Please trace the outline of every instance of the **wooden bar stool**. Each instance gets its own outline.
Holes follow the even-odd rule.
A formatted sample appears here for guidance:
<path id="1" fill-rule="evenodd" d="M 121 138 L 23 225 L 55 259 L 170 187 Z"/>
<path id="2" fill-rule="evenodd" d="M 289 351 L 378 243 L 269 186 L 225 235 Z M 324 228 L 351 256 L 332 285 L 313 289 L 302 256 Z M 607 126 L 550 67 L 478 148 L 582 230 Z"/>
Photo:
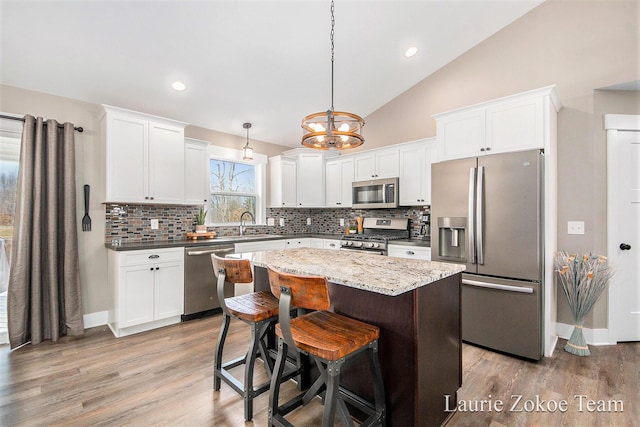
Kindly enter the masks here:
<path id="1" fill-rule="evenodd" d="M 328 311 L 330 304 L 327 281 L 325 277 L 317 276 L 301 276 L 280 272 L 269 267 L 268 272 L 271 291 L 279 300 L 279 322 L 276 326 L 276 334 L 279 338 L 277 359 L 272 377 L 269 398 L 269 426 L 291 426 L 284 416 L 299 407 L 306 404 L 325 387 L 323 418 L 322 426 L 326 427 L 333 426 L 336 410 L 343 421 L 348 426 L 354 425 L 347 408 L 345 401 L 369 416 L 360 426 L 384 425 L 386 409 L 383 380 L 377 352 L 378 348 L 379 328 L 369 324 Z M 308 390 L 282 405 L 278 403 L 280 386 L 285 380 L 282 376 L 288 347 L 293 347 L 310 356 L 315 362 L 320 372 L 320 376 Z M 340 386 L 340 374 L 346 362 L 363 351 L 367 352 L 374 385 L 374 403 L 370 402 Z M 315 311 L 292 318 L 289 311 L 292 306 Z"/>
<path id="2" fill-rule="evenodd" d="M 270 381 L 254 387 L 253 380 L 255 362 L 258 355 L 264 362 L 268 377 L 271 378 L 273 369 L 273 361 L 269 354 L 265 341 L 265 337 L 270 326 L 278 320 L 278 301 L 270 292 L 264 291 L 252 293 L 230 298 L 224 298 L 224 291 L 225 283 L 249 283 L 253 281 L 251 264 L 249 260 L 241 259 L 221 258 L 212 253 L 211 258 L 215 274 L 217 278 L 217 294 L 223 313 L 223 324 L 220 330 L 215 352 L 214 373 L 214 390 L 220 390 L 222 379 L 244 398 L 245 421 L 250 421 L 253 416 L 253 398 L 269 389 Z M 251 329 L 251 340 L 246 355 L 227 362 L 222 362 L 223 349 L 232 316 L 248 324 Z M 243 364 L 245 365 L 244 378 L 244 384 L 227 371 Z M 300 373 L 297 369 L 286 373 L 284 377 L 291 378 Z"/>

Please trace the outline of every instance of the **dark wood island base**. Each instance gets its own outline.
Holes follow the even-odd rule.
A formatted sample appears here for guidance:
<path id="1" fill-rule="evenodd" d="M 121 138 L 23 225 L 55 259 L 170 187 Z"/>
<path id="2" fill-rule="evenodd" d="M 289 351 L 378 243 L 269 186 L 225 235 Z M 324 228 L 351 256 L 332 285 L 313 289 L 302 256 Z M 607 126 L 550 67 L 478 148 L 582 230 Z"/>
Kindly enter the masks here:
<path id="1" fill-rule="evenodd" d="M 338 284 L 330 283 L 330 293 L 333 311 L 380 327 L 379 355 L 385 386 L 387 410 L 387 426 L 441 426 L 453 412 L 447 411 L 447 401 L 454 409 L 457 402 L 457 391 L 462 384 L 462 354 L 460 304 L 461 288 L 461 273 L 457 273 L 398 295 L 392 296 Z M 346 371 L 341 381 L 347 388 L 367 398 L 373 399 L 371 376 L 365 359 L 362 364 L 358 361 Z M 255 291 L 270 290 L 265 267 L 255 266 Z"/>

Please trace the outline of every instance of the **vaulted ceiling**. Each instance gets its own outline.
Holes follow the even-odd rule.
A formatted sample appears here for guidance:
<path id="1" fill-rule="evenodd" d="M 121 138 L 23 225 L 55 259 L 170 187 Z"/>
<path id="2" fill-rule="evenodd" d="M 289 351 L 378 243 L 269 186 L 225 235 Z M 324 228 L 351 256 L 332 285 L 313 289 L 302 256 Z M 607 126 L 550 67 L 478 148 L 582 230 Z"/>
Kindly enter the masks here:
<path id="1" fill-rule="evenodd" d="M 252 122 L 251 139 L 298 147 L 301 134 L 300 123 L 303 115 L 328 110 L 331 104 L 330 29 L 330 1 L 305 0 L 293 1 L 244 0 L 228 1 L 4 1 L 0 3 L 1 34 L 0 83 L 99 104 L 106 104 L 179 120 L 198 126 L 238 135 L 246 135 L 241 123 Z M 337 0 L 335 6 L 335 108 L 365 117 L 443 66 L 540 4 L 543 0 L 377 0 Z M 186 83 L 186 90 L 178 93 L 169 86 L 176 80 Z M 412 45 L 419 49 L 414 57 L 406 58 L 403 52 Z"/>

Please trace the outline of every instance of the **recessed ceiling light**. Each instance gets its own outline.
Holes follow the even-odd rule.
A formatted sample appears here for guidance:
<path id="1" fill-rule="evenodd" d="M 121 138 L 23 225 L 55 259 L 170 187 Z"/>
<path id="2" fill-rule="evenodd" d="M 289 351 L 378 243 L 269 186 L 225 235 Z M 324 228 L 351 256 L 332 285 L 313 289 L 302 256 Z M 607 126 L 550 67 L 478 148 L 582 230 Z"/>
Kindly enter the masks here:
<path id="1" fill-rule="evenodd" d="M 171 84 L 171 86 L 172 88 L 177 91 L 183 91 L 186 89 L 186 85 L 182 82 L 178 81 L 176 81 Z"/>
<path id="2" fill-rule="evenodd" d="M 417 52 L 418 51 L 417 47 L 409 47 L 405 52 L 405 57 L 409 57 L 407 58 L 414 56 Z"/>

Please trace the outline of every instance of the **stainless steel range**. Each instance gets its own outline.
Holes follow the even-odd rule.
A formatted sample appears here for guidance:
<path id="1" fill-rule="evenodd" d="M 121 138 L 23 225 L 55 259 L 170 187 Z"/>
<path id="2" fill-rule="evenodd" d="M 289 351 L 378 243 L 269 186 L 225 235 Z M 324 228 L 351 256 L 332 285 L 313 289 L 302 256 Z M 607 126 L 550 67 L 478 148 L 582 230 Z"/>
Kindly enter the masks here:
<path id="1" fill-rule="evenodd" d="M 409 237 L 408 225 L 408 218 L 364 218 L 363 225 L 363 233 L 346 235 L 342 237 L 340 242 L 341 250 L 373 253 L 381 255 L 387 255 L 387 245 L 390 240 L 405 239 Z"/>

